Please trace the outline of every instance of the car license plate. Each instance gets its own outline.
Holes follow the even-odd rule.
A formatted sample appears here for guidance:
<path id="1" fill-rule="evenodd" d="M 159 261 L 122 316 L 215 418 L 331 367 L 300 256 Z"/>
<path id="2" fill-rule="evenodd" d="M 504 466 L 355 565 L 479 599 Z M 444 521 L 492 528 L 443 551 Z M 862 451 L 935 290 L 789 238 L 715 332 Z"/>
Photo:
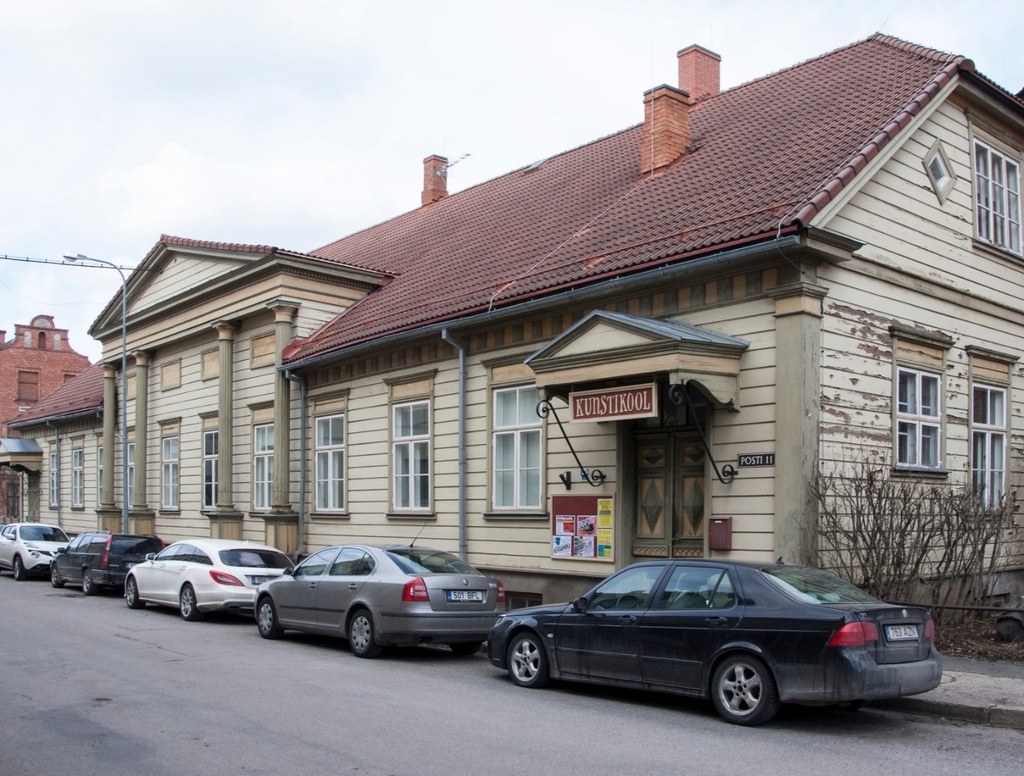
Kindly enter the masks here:
<path id="1" fill-rule="evenodd" d="M 268 576 L 250 576 L 250 580 L 253 585 L 258 585 L 268 580 Z"/>
<path id="2" fill-rule="evenodd" d="M 887 640 L 893 641 L 917 639 L 918 637 L 917 625 L 891 625 L 886 627 Z"/>
<path id="3" fill-rule="evenodd" d="M 484 600 L 482 591 L 472 590 L 446 590 L 446 599 L 450 602 L 481 602 Z"/>

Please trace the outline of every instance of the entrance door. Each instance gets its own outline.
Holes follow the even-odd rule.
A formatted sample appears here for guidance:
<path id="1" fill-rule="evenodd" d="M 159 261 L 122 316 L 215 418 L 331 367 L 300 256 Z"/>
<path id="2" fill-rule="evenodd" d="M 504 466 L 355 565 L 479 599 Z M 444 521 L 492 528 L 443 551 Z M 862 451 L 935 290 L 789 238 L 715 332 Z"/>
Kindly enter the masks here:
<path id="1" fill-rule="evenodd" d="M 705 542 L 705 452 L 698 432 L 694 429 L 662 429 L 655 431 L 639 431 L 634 434 L 636 495 L 633 555 L 635 560 L 663 557 L 703 557 Z"/>

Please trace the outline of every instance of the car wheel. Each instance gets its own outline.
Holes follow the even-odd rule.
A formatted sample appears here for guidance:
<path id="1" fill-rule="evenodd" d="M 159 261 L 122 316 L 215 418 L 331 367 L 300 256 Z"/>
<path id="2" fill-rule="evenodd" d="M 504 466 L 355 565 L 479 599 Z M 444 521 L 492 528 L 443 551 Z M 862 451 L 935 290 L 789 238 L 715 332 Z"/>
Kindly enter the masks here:
<path id="1" fill-rule="evenodd" d="M 83 573 L 82 584 L 82 591 L 84 595 L 89 596 L 96 595 L 99 591 L 93 579 L 89 570 L 85 570 Z"/>
<path id="2" fill-rule="evenodd" d="M 375 630 L 372 617 L 369 611 L 364 608 L 360 608 L 353 615 L 349 623 L 348 632 L 349 647 L 356 656 L 364 658 L 373 658 L 378 656 L 383 649 L 375 640 Z"/>
<path id="3" fill-rule="evenodd" d="M 749 655 L 734 655 L 724 660 L 715 671 L 712 683 L 712 698 L 717 711 L 727 721 L 734 724 L 750 726 L 766 723 L 775 716 L 779 709 L 780 704 L 774 679 L 765 664 L 757 658 Z"/>
<path id="4" fill-rule="evenodd" d="M 65 584 L 59 572 L 57 564 L 54 561 L 51 565 L 50 579 L 52 587 L 57 588 L 62 588 Z"/>
<path id="5" fill-rule="evenodd" d="M 453 653 L 458 655 L 469 656 L 477 653 L 480 649 L 482 645 L 482 642 L 475 641 L 473 642 L 449 643 L 448 646 Z"/>
<path id="6" fill-rule="evenodd" d="M 140 598 L 137 583 L 134 577 L 128 577 L 125 587 L 125 598 L 127 606 L 132 609 L 140 609 L 145 606 L 145 602 Z"/>
<path id="7" fill-rule="evenodd" d="M 506 661 L 509 675 L 513 682 L 522 687 L 535 688 L 541 688 L 547 686 L 550 680 L 549 666 L 545 650 L 536 633 L 529 631 L 518 634 L 509 645 Z"/>
<path id="8" fill-rule="evenodd" d="M 20 556 L 14 556 L 12 572 L 15 580 L 18 581 L 23 581 L 27 579 L 27 574 Z"/>
<path id="9" fill-rule="evenodd" d="M 276 639 L 281 637 L 283 630 L 278 623 L 276 613 L 276 608 L 269 596 L 265 596 L 257 603 L 257 615 L 256 615 L 258 630 L 262 637 L 268 639 Z"/>
<path id="10" fill-rule="evenodd" d="M 203 619 L 203 614 L 198 608 L 194 589 L 190 584 L 186 583 L 181 589 L 179 597 L 179 610 L 182 618 L 188 621 L 197 621 Z"/>

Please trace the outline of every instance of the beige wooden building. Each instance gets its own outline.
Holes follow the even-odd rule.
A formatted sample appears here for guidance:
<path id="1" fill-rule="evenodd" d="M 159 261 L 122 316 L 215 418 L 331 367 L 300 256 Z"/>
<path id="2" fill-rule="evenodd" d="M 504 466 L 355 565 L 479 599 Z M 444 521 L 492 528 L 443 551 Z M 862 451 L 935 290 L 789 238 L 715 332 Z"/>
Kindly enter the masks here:
<path id="1" fill-rule="evenodd" d="M 128 281 L 128 422 L 130 524 L 169 539 L 208 535 L 264 540 L 297 554 L 340 541 L 416 542 L 449 548 L 502 579 L 513 603 L 564 598 L 617 568 L 643 558 L 723 556 L 814 562 L 817 512 L 808 486 L 818 473 L 872 460 L 907 481 L 970 483 L 996 502 L 1021 485 L 1024 396 L 1020 168 L 1024 158 L 1024 102 L 975 71 L 970 60 L 878 35 L 785 70 L 721 92 L 717 55 L 696 45 L 679 52 L 680 82 L 638 95 L 638 125 L 449 196 L 446 159 L 426 158 L 421 208 L 308 253 L 162 237 Z M 15 426 L 43 450 L 39 515 L 73 530 L 122 524 L 119 418 L 121 336 L 119 295 L 90 330 L 104 344 L 102 413 L 69 383 L 60 410 L 44 403 Z M 78 460 L 86 483 L 76 504 L 66 483 Z M 999 584 L 1020 589 L 1010 572 Z"/>

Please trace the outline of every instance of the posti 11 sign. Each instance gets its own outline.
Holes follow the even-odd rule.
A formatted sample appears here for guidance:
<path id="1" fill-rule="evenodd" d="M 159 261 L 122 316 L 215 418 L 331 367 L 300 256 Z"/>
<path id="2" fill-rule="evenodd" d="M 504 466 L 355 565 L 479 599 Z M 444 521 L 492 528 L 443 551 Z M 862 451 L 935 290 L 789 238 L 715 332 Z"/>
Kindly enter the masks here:
<path id="1" fill-rule="evenodd" d="M 657 386 L 653 384 L 586 391 L 572 392 L 569 396 L 572 421 L 607 421 L 653 417 L 658 417 Z"/>

